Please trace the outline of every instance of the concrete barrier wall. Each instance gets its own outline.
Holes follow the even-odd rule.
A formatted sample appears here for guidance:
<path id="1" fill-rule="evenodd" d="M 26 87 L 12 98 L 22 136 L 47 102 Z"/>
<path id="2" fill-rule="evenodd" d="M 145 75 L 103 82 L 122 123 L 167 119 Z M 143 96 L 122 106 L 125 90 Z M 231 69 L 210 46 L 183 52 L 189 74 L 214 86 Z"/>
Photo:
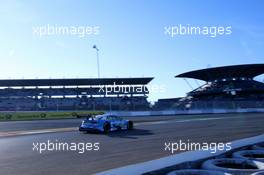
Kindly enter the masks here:
<path id="1" fill-rule="evenodd" d="M 250 108 L 246 109 L 219 109 L 201 110 L 184 110 L 186 111 L 178 110 L 172 110 L 154 111 L 132 111 L 134 112 L 128 111 L 113 111 L 109 112 L 109 111 L 106 113 L 110 113 L 115 115 L 124 116 L 153 116 L 172 115 L 178 115 L 197 114 L 219 114 L 224 113 L 222 114 L 233 113 L 245 113 L 260 112 L 264 112 L 264 108 Z"/>

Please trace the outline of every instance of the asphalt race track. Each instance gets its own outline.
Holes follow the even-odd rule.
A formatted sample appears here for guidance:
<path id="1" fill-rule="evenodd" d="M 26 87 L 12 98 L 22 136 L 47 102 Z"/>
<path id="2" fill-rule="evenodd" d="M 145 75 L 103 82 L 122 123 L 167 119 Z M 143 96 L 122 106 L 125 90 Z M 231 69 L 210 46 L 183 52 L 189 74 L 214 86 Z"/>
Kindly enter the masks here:
<path id="1" fill-rule="evenodd" d="M 12 131 L 43 130 L 62 128 L 74 128 L 69 131 L 62 131 L 47 133 L 22 135 L 0 136 L 0 175 L 16 175 L 61 174 L 65 175 L 80 174 L 91 174 L 109 169 L 159 158 L 172 154 L 164 150 L 164 142 L 177 142 L 180 140 L 189 140 L 193 142 L 226 142 L 238 139 L 259 135 L 264 133 L 264 118 L 263 114 L 238 114 L 218 115 L 213 115 L 174 116 L 146 118 L 132 118 L 136 121 L 134 130 L 128 131 L 113 132 L 108 135 L 90 133 L 90 134 L 79 133 L 76 129 L 80 123 L 81 119 L 55 120 L 39 121 L 5 122 L 0 122 L 0 134 Z M 47 142 L 47 140 L 71 143 L 100 143 L 100 147 L 99 151 L 87 151 L 81 154 L 76 151 L 46 151 L 40 154 L 38 151 L 33 151 L 33 142 Z"/>

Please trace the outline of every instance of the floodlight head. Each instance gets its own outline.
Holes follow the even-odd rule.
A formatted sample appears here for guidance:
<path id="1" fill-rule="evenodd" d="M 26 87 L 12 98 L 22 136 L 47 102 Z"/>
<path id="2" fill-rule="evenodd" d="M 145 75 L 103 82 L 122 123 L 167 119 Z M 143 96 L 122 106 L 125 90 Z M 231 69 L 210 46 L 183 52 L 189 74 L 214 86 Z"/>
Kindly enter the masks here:
<path id="1" fill-rule="evenodd" d="M 97 50 L 98 52 L 99 50 L 96 45 L 93 45 L 93 48 Z"/>

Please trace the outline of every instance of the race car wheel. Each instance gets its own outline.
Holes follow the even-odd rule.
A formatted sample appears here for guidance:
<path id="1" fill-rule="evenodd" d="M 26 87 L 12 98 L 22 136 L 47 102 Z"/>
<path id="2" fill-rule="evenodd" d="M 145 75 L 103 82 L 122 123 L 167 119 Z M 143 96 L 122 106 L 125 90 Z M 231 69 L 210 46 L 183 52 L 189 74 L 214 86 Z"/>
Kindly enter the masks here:
<path id="1" fill-rule="evenodd" d="M 130 130 L 132 130 L 134 126 L 133 127 L 133 122 L 131 121 L 129 121 L 127 125 L 127 129 Z"/>
<path id="2" fill-rule="evenodd" d="M 111 128 L 110 123 L 105 123 L 103 128 L 104 130 L 105 135 L 106 134 L 110 132 Z"/>

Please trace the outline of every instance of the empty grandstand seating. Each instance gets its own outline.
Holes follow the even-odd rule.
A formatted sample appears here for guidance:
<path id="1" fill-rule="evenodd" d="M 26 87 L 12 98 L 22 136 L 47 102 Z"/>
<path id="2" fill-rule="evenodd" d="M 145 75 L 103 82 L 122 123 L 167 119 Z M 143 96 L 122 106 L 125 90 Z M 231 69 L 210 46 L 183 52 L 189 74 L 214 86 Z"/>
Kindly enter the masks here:
<path id="1" fill-rule="evenodd" d="M 197 109 L 234 109 L 257 108 L 264 108 L 264 83 L 259 82 L 254 80 L 254 76 L 255 77 L 264 73 L 264 64 L 250 64 L 248 65 L 240 65 L 220 67 L 204 69 L 189 72 L 178 75 L 175 77 L 184 78 L 193 78 L 205 81 L 205 84 L 192 91 L 187 94 L 187 96 L 179 100 L 175 101 L 173 105 L 172 104 L 160 103 L 165 100 L 160 99 L 157 104 L 157 108 L 162 109 L 192 110 Z"/>
<path id="2" fill-rule="evenodd" d="M 114 84 L 116 89 L 125 85 L 129 87 L 137 87 L 144 86 L 153 78 L 120 78 L 116 79 L 56 79 L 48 80 L 44 79 L 34 80 L 0 80 L 0 111 L 21 111 L 44 110 L 144 110 L 149 109 L 149 103 L 147 100 L 148 91 L 138 91 L 132 88 L 128 91 L 109 91 L 111 86 Z M 106 93 L 106 88 L 108 88 L 108 93 Z"/>

